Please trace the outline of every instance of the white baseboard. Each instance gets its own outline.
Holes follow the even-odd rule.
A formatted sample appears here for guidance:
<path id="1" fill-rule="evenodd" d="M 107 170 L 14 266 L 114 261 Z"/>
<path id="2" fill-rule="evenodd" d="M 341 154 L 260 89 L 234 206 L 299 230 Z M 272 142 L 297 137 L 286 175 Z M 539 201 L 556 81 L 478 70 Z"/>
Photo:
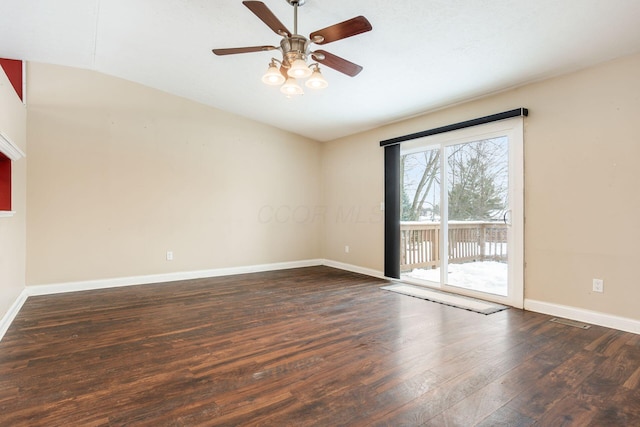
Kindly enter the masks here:
<path id="1" fill-rule="evenodd" d="M 527 310 L 549 315 L 560 317 L 596 325 L 620 330 L 637 334 L 640 334 L 640 321 L 636 320 L 588 310 L 574 307 L 555 304 L 540 301 L 525 299 L 524 309 Z"/>
<path id="2" fill-rule="evenodd" d="M 138 276 L 116 278 L 51 284 L 27 286 L 26 291 L 28 296 L 47 295 L 71 292 L 129 286 L 146 284 L 170 282 L 185 280 L 207 278 L 259 272 L 297 268 L 322 265 L 324 260 L 317 259 L 313 260 L 308 260 L 258 265 L 236 267 L 173 273 Z"/>
<path id="3" fill-rule="evenodd" d="M 307 260 L 266 264 L 194 271 L 125 277 L 61 283 L 48 284 L 27 286 L 25 291 L 27 296 L 37 296 L 100 289 L 148 284 L 171 282 L 183 280 L 198 279 L 279 270 L 298 268 L 323 265 L 370 276 L 385 279 L 382 272 L 375 270 L 335 261 L 320 259 Z"/>
<path id="4" fill-rule="evenodd" d="M 356 273 L 362 274 L 382 279 L 389 279 L 384 276 L 383 272 L 358 266 L 335 261 L 324 259 L 322 265 Z"/>
<path id="5" fill-rule="evenodd" d="M 6 314 L 0 319 L 0 341 L 1 341 L 13 321 L 26 301 L 28 296 L 27 290 L 23 290 L 14 302 L 10 307 Z"/>

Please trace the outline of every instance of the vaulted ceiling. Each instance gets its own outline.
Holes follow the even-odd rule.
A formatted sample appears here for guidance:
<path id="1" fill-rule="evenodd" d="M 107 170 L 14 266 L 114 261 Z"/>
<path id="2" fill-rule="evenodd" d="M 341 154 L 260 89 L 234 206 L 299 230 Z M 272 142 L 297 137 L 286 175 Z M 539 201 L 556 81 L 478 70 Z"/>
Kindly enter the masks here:
<path id="1" fill-rule="evenodd" d="M 322 46 L 325 50 L 363 66 L 363 72 L 352 78 L 325 67 L 322 71 L 330 86 L 318 92 L 307 89 L 305 96 L 288 99 L 276 89 L 260 82 L 274 51 L 219 57 L 212 54 L 210 49 L 262 45 L 279 45 L 280 38 L 242 4 L 241 0 L 0 0 L 0 57 L 80 67 L 127 79 L 322 141 L 334 139 L 448 105 L 578 69 L 640 51 L 640 0 L 353 0 L 308 0 L 299 10 L 299 33 L 306 36 L 312 31 L 364 14 L 373 25 L 373 31 Z M 262 0 L 289 29 L 293 31 L 293 8 L 284 0 Z"/>

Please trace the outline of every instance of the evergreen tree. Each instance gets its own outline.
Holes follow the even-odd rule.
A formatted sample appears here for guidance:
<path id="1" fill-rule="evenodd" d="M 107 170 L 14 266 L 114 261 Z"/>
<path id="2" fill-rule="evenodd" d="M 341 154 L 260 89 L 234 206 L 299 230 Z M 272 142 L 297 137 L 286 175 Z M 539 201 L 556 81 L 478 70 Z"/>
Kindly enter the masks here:
<path id="1" fill-rule="evenodd" d="M 414 221 L 414 215 L 411 208 L 412 204 L 406 191 L 403 189 L 401 196 L 401 221 Z"/>
<path id="2" fill-rule="evenodd" d="M 484 140 L 452 147 L 448 156 L 449 172 L 449 220 L 471 220 L 488 221 L 498 218 L 506 208 L 507 195 L 506 190 L 507 179 L 506 175 L 507 165 L 503 146 L 498 141 L 490 140 Z"/>

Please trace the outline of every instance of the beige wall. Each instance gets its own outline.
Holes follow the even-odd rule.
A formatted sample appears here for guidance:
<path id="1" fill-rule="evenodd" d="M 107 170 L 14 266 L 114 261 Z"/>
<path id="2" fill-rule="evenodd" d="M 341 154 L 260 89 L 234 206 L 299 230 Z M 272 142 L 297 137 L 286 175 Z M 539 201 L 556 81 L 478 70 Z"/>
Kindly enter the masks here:
<path id="1" fill-rule="evenodd" d="M 324 258 L 382 272 L 384 261 L 384 212 L 379 209 L 384 199 L 384 177 L 383 150 L 379 146 L 381 130 L 361 134 L 323 144 L 323 199 L 328 212 L 323 242 L 323 250 Z M 345 246 L 349 246 L 349 252 L 345 253 Z"/>
<path id="2" fill-rule="evenodd" d="M 640 243 L 640 168 L 638 164 L 640 157 L 640 55 L 635 55 L 575 73 L 541 82 L 380 128 L 376 130 L 330 142 L 323 146 L 323 192 L 329 210 L 356 204 L 366 211 L 373 211 L 383 199 L 383 151 L 378 141 L 520 107 L 530 108 L 530 116 L 525 119 L 525 298 L 605 313 L 640 320 L 637 256 Z M 383 224 L 376 219 L 358 223 L 335 222 L 325 229 L 323 248 L 325 258 L 383 271 Z M 604 278 L 605 290 L 603 294 L 592 294 L 592 278 Z M 345 255 L 343 246 L 350 244 L 351 252 Z"/>
<path id="3" fill-rule="evenodd" d="M 26 158 L 22 158 L 12 164 L 12 181 L 13 185 L 12 194 L 12 209 L 17 213 L 12 217 L 0 218 L 0 319 L 5 315 L 25 286 L 25 256 L 26 192 Z M 26 154 L 26 109 L 16 94 L 3 70 L 0 67 L 0 130 Z"/>
<path id="4" fill-rule="evenodd" d="M 29 213 L 28 226 L 27 285 L 35 285 L 222 268 L 320 258 L 322 218 L 311 216 L 320 199 L 320 143 L 142 86 L 94 72 L 40 64 L 30 64 L 28 74 L 30 89 L 28 110 L 29 118 L 28 135 L 30 147 L 28 182 Z M 174 261 L 165 261 L 167 250 L 174 251 Z"/>
<path id="5" fill-rule="evenodd" d="M 568 75 L 540 82 L 363 133 L 322 144 L 194 103 L 98 73 L 37 64 L 30 66 L 29 147 L 28 285 L 322 258 L 379 271 L 383 270 L 383 225 L 380 203 L 383 199 L 383 150 L 378 146 L 381 140 L 518 107 L 530 108 L 530 115 L 525 121 L 525 298 L 640 320 L 635 302 L 640 298 L 640 288 L 636 286 L 635 255 L 640 236 L 640 194 L 635 187 L 640 177 L 640 132 L 635 122 L 640 113 L 640 54 Z M 591 278 L 605 279 L 605 293 L 591 293 Z M 164 261 L 167 249 L 175 252 L 175 262 Z"/>

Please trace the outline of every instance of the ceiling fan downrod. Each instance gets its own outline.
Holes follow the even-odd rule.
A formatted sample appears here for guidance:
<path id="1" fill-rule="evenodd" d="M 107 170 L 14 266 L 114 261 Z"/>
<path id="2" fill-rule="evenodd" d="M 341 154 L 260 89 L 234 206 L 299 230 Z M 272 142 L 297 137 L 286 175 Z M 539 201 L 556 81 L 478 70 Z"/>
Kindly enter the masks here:
<path id="1" fill-rule="evenodd" d="M 307 77 L 311 74 L 311 70 L 306 65 L 308 54 L 309 42 L 307 38 L 298 34 L 298 7 L 303 5 L 306 0 L 286 0 L 290 5 L 294 7 L 294 30 L 292 35 L 288 37 L 284 37 L 281 43 L 281 48 L 283 55 L 282 65 L 287 69 L 291 69 L 295 61 L 300 61 L 304 62 L 305 73 L 304 76 L 300 75 L 297 77 Z M 302 67 L 302 65 L 298 63 L 298 67 Z"/>
<path id="2" fill-rule="evenodd" d="M 306 1 L 307 0 L 286 0 L 287 2 L 288 3 L 294 7 L 294 34 L 297 35 L 298 33 L 298 7 L 304 5 Z"/>

